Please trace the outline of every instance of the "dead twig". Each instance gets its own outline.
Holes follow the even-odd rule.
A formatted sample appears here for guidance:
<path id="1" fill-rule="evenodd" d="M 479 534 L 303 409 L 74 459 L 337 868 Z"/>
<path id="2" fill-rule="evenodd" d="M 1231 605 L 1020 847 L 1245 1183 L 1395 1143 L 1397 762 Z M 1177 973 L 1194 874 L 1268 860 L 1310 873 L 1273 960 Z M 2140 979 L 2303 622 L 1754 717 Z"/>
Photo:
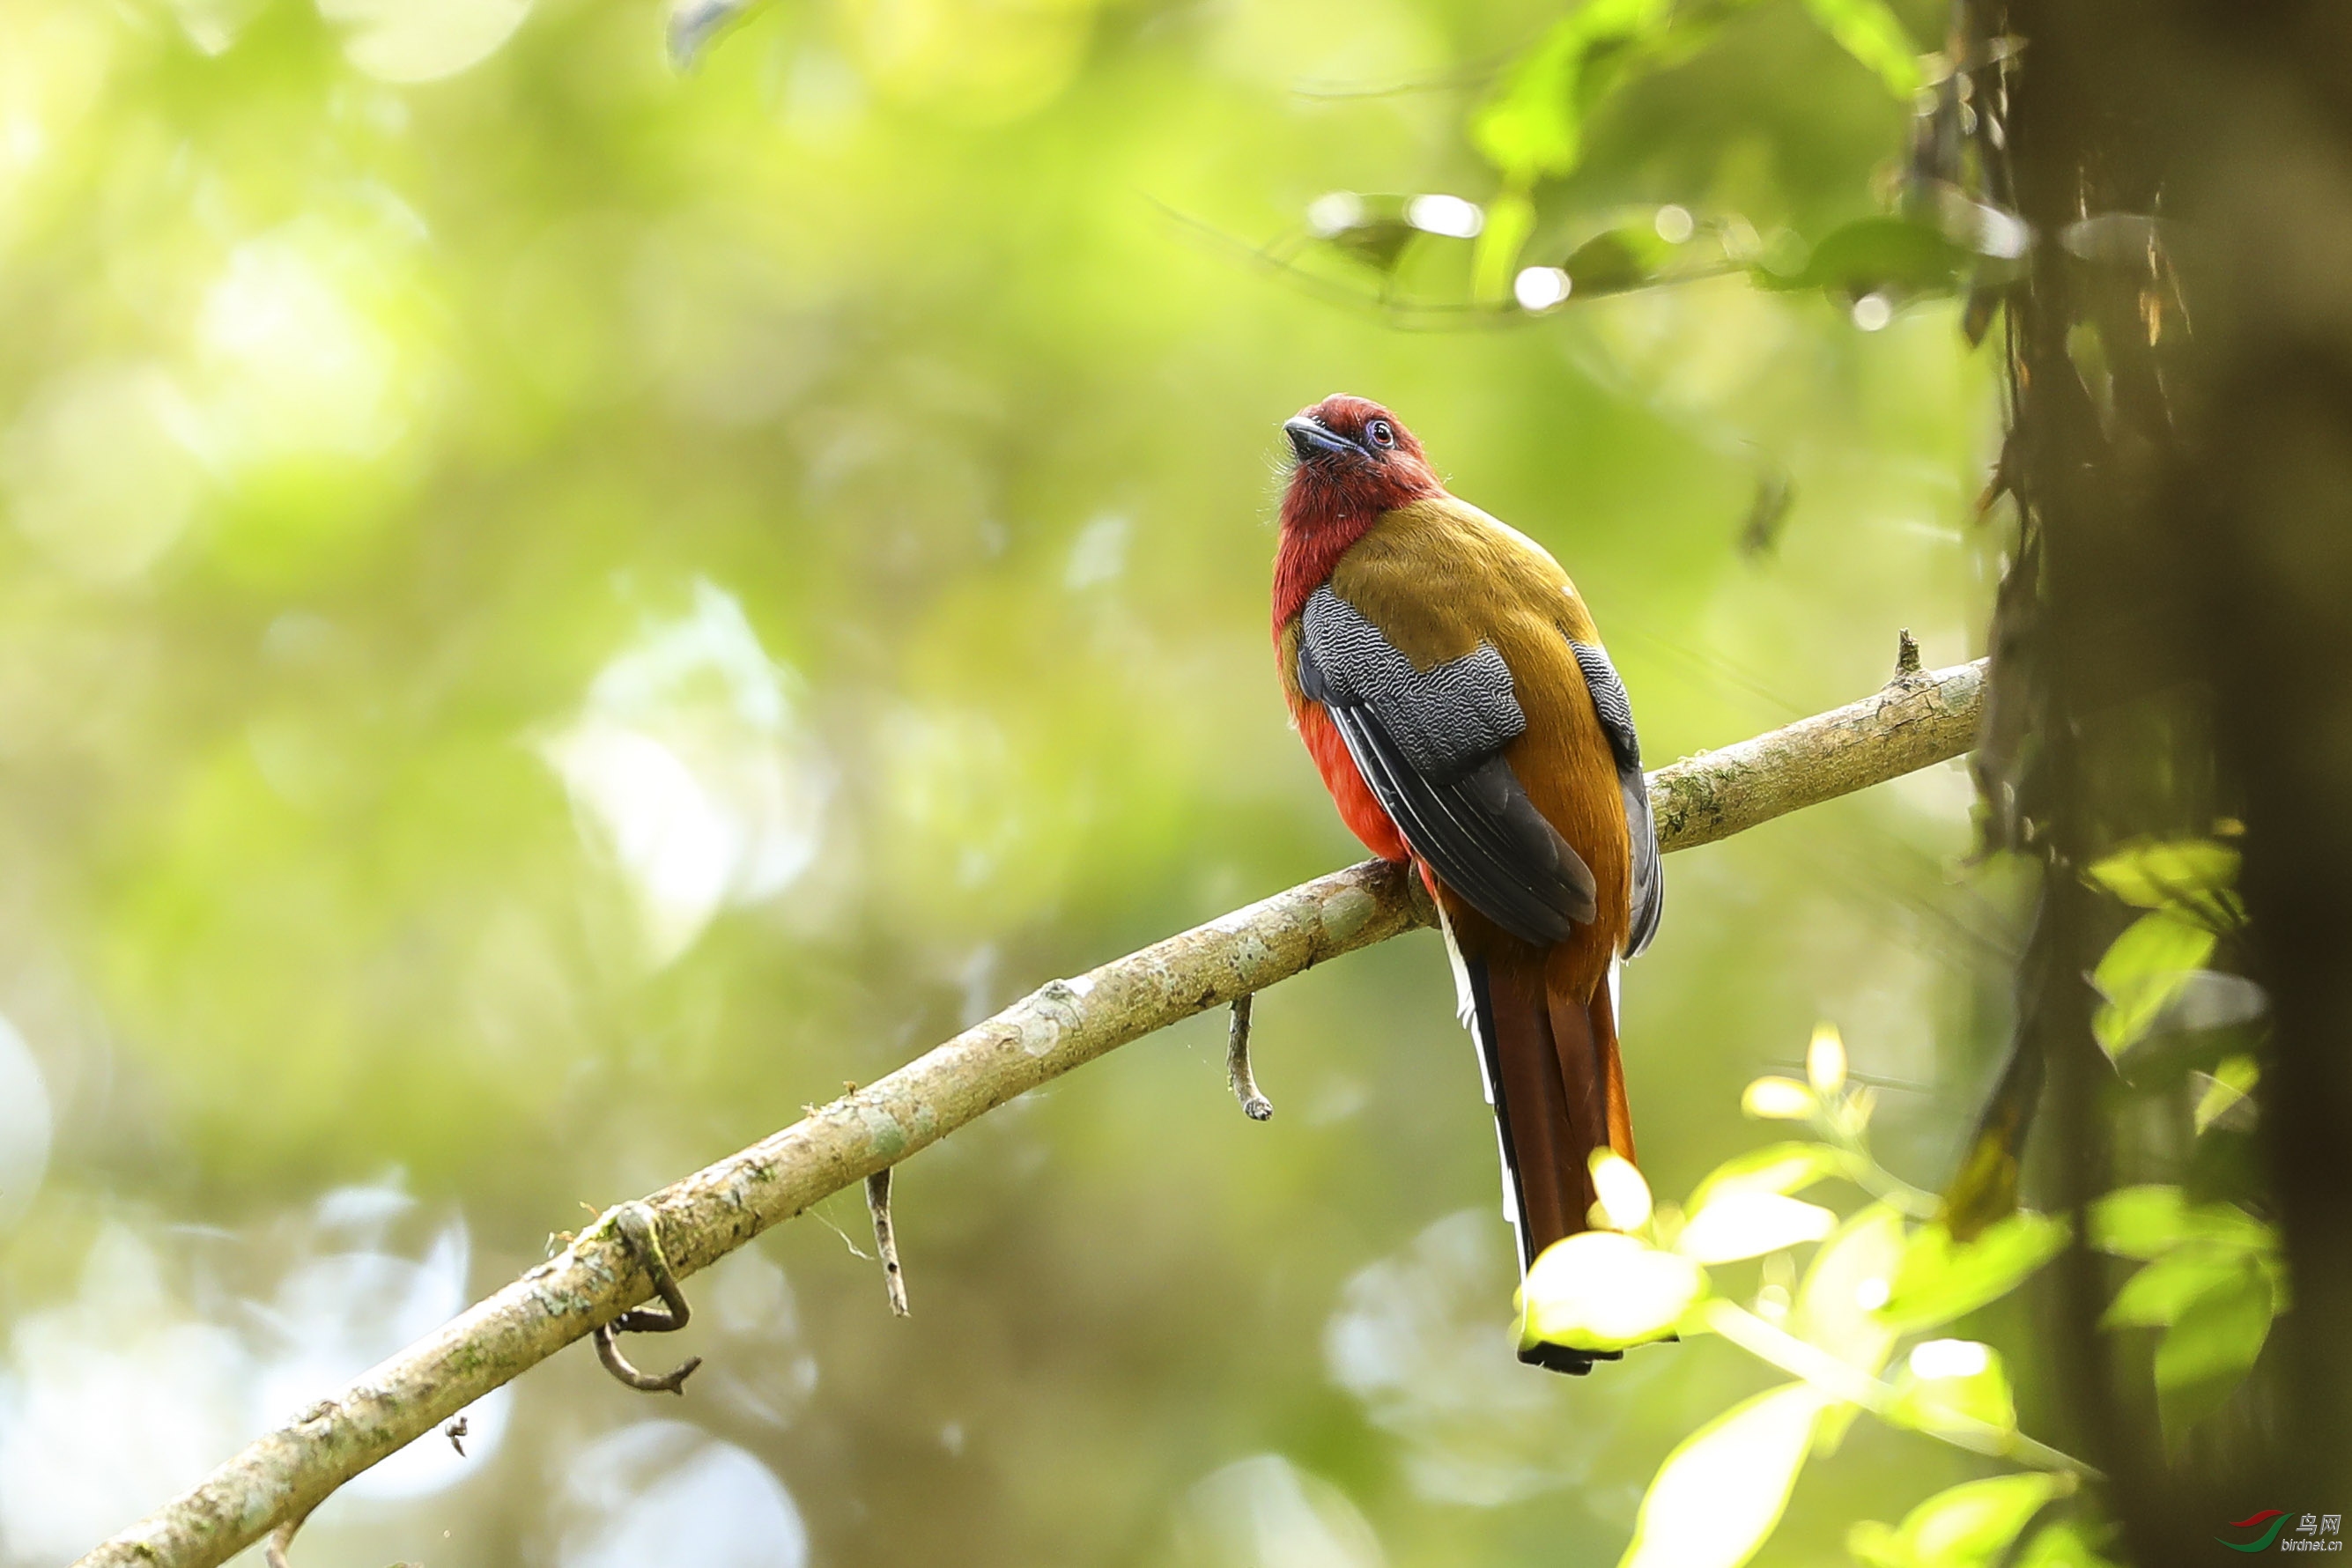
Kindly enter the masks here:
<path id="1" fill-rule="evenodd" d="M 309 1516 L 307 1510 L 280 1525 L 268 1536 L 264 1549 L 266 1568 L 289 1568 L 289 1554 L 291 1542 Z"/>
<path id="2" fill-rule="evenodd" d="M 1254 1080 L 1250 1055 L 1254 995 L 1244 994 L 1232 1003 L 1227 1060 L 1229 1085 L 1244 1113 L 1253 1121 L 1265 1121 L 1271 1118 L 1274 1108 Z"/>
<path id="3" fill-rule="evenodd" d="M 902 1318 L 909 1316 L 904 1277 L 898 1250 L 891 1210 L 892 1169 L 886 1167 L 867 1176 L 865 1185 L 866 1196 L 874 1228 L 877 1252 L 885 1270 L 887 1298 L 894 1315 Z"/>

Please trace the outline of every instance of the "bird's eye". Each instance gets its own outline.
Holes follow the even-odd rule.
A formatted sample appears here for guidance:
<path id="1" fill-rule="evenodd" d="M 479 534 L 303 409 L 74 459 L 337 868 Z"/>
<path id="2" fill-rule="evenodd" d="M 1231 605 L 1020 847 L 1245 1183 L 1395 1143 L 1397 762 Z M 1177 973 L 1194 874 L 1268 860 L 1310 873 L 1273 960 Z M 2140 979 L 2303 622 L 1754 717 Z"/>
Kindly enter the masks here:
<path id="1" fill-rule="evenodd" d="M 1385 449 L 1395 446 L 1395 431 L 1387 420 L 1376 419 L 1370 422 L 1366 427 L 1366 436 L 1375 446 Z"/>

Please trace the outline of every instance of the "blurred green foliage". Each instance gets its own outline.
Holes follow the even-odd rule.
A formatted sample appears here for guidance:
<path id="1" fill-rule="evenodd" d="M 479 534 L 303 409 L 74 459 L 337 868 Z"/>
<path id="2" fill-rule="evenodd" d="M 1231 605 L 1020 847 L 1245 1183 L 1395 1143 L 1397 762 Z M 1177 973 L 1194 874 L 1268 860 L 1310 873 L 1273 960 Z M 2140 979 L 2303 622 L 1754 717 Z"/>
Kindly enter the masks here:
<path id="1" fill-rule="evenodd" d="M 1921 1505 L 1898 1531 L 1865 1521 L 1848 1537 L 1853 1555 L 1873 1568 L 1970 1568 L 2007 1551 L 2043 1504 L 2074 1490 L 2085 1467 L 2021 1433 L 2013 1390 L 2000 1352 L 1977 1340 L 1920 1339 L 1890 1373 L 1899 1342 L 1979 1311 L 2019 1289 L 2065 1245 L 2064 1223 L 2021 1211 L 1969 1243 L 1955 1243 L 1940 1222 L 1912 1225 L 1903 1215 L 1933 1214 L 1934 1201 L 1875 1163 L 1867 1143 L 1875 1095 L 1853 1082 L 1841 1035 L 1823 1026 L 1807 1051 L 1807 1081 L 1763 1079 L 1744 1097 L 1751 1115 L 1810 1122 L 1816 1140 L 1732 1157 L 1700 1184 L 1688 1208 L 1657 1205 L 1631 1164 L 1604 1150 L 1592 1158 L 1601 1227 L 1553 1245 L 1534 1264 L 1521 1289 L 1522 1339 L 1602 1351 L 1716 1333 L 1797 1381 L 1743 1402 L 1699 1426 L 1666 1458 L 1647 1489 L 1622 1568 L 1741 1568 L 1771 1536 L 1810 1454 L 1835 1452 L 1858 1412 L 1976 1453 L 2039 1467 L 2047 1472 L 1969 1482 Z M 1792 1194 L 1838 1177 L 1876 1198 L 1847 1217 Z M 1708 1268 L 1764 1258 L 1747 1306 Z M 1792 1294 L 1793 1249 L 1819 1243 Z M 2195 1344 L 2214 1345 L 2217 1335 L 2190 1331 Z"/>
<path id="2" fill-rule="evenodd" d="M 2069 1244 L 2066 1221 L 2021 1209 L 1961 1241 L 1935 1215 L 1939 1205 L 1875 1163 L 1867 1139 L 1875 1096 L 1850 1081 L 1842 1037 L 1823 1025 L 1807 1052 L 1807 1081 L 1761 1078 L 1742 1097 L 1751 1116 L 1811 1123 L 1814 1141 L 1774 1144 L 1726 1161 L 1699 1184 L 1687 1208 L 1657 1203 L 1633 1165 L 1605 1150 L 1594 1153 L 1595 1228 L 1551 1246 L 1533 1264 L 1519 1292 L 1522 1345 L 1544 1342 L 1602 1352 L 1716 1333 L 1797 1381 L 1744 1401 L 1699 1426 L 1665 1458 L 1648 1486 L 1622 1568 L 1740 1568 L 1766 1546 L 1810 1455 L 1835 1453 L 1856 1415 L 2037 1469 L 1958 1484 L 1917 1505 L 1897 1528 L 1864 1519 L 1848 1533 L 1848 1550 L 1866 1568 L 1980 1568 L 2000 1561 L 2098 1564 L 2095 1543 L 2111 1533 L 2093 1499 L 2024 1539 L 2041 1510 L 2098 1477 L 2084 1462 L 2023 1435 L 2006 1358 L 1983 1341 L 1919 1337 L 2011 1297 Z M 2156 1406 L 2172 1451 L 2183 1452 L 2191 1428 L 2221 1410 L 2252 1370 L 2287 1290 L 2274 1229 L 2235 1203 L 2192 1203 L 2179 1186 L 2147 1184 L 2111 1192 L 2088 1209 L 2090 1247 L 2146 1264 L 2120 1286 L 2103 1321 L 2107 1329 L 2159 1329 L 2150 1368 Z M 1876 1199 L 1844 1217 L 1793 1194 L 1838 1178 Z M 1763 1258 L 1747 1304 L 1708 1268 Z M 1794 1249 L 1818 1243 L 1792 1295 Z M 1916 1341 L 1890 1370 L 1904 1339 Z"/>
<path id="3" fill-rule="evenodd" d="M 1588 24 L 1546 2 L 772 3 L 673 72 L 655 7 L 561 0 L 0 0 L 0 1560 L 58 1563 L 441 1314 L 536 1260 L 549 1234 L 748 1142 L 1029 988 L 1358 855 L 1285 728 L 1264 638 L 1279 419 L 1343 387 L 1395 405 L 1461 492 L 1549 545 L 1594 605 L 1658 759 L 1737 738 L 1875 688 L 1906 625 L 1938 663 L 1970 655 L 2000 540 L 1972 519 L 1996 425 L 1990 374 L 1936 298 L 1863 317 L 1843 277 L 1775 294 L 1723 268 L 1800 268 L 1841 226 L 1873 220 L 1908 121 L 1874 8 L 1749 5 L 1577 107 L 1573 169 L 1514 192 L 1478 148 L 1530 45 Z M 434 1440 L 320 1511 L 299 1548 L 310 1561 L 826 1563 L 1611 1563 L 1663 1457 L 1709 1415 L 1766 1388 L 1753 1360 L 1711 1337 L 1640 1352 L 1575 1384 L 1517 1368 L 1490 1128 L 1434 942 L 1413 938 L 1302 978 L 1258 1004 L 1267 1127 L 1233 1111 L 1214 1019 L 1140 1044 L 911 1162 L 897 1194 L 916 1318 L 893 1322 L 846 1199 L 698 1280 L 692 1394 L 651 1408 L 569 1356 L 477 1415 L 464 1461 Z M 1962 877 L 1968 783 L 1943 768 L 1675 859 L 1665 934 L 1626 981 L 1629 1071 L 1647 1172 L 1678 1192 L 1747 1142 L 1732 1107 L 1826 1015 L 1880 1096 L 1874 1157 L 1922 1188 L 1946 1174 L 2004 1029 L 2014 891 L 2000 867 Z M 1839 1555 L 1848 1525 L 1984 1473 L 1984 1462 L 1912 1435 L 1805 1465 L 1762 1563 Z M 1255 264 L 1335 191 L 1452 195 L 1481 214 L 1477 238 L 1393 228 L 1372 253 Z M 1475 302 L 1478 247 L 1516 263 L 1585 256 L 1564 306 L 1396 316 L 1382 297 Z M 1745 554 L 1738 535 L 1768 489 L 1776 526 Z M 2013 1400 L 2030 1426 L 2043 1394 L 2022 1362 Z"/>
<path id="4" fill-rule="evenodd" d="M 2025 1526 L 2092 1472 L 2076 1460 L 2022 1436 L 2003 1356 L 1979 1341 L 1921 1341 L 1891 1380 L 1880 1380 L 1896 1342 L 1979 1312 L 2011 1295 L 2074 1239 L 2066 1221 L 2017 1207 L 1963 1227 L 1959 1215 L 1979 1204 L 1984 1134 L 1939 1203 L 1877 1165 L 1866 1142 L 1875 1096 L 1849 1084 L 1842 1036 L 1823 1023 L 1807 1050 L 1805 1081 L 1769 1075 L 1748 1085 L 1741 1104 L 1755 1118 L 1811 1122 L 1816 1141 L 1777 1143 L 1728 1159 L 1697 1186 L 1688 1209 L 1656 1206 L 1633 1167 L 1605 1152 L 1593 1159 L 1601 1231 L 1556 1245 L 1537 1260 L 1521 1290 L 1522 1337 L 1604 1351 L 1679 1334 L 1717 1333 L 1801 1381 L 1738 1405 L 1701 1426 L 1669 1456 L 1649 1488 L 1625 1565 L 1740 1568 L 1769 1538 L 1809 1449 L 1833 1450 L 1858 1411 L 1971 1450 L 2039 1464 L 2048 1471 L 1963 1483 L 1923 1502 L 1896 1528 L 1864 1520 L 1848 1535 L 1849 1551 L 1869 1568 L 1966 1568 L 1999 1561 L 2096 1567 L 2098 1543 L 2114 1533 L 2092 1502 L 2024 1540 Z M 2121 929 L 2088 979 L 2105 997 L 2093 1031 L 2118 1068 L 2117 1106 L 2134 1090 L 2177 1086 L 2169 1109 L 2187 1113 L 2191 1152 L 2179 1161 L 2201 1191 L 2155 1182 L 2113 1190 L 2085 1206 L 2085 1247 L 2143 1265 L 2119 1280 L 2100 1324 L 2108 1331 L 2156 1330 L 2147 1380 L 2169 1458 L 2187 1459 L 2194 1437 L 2228 1440 L 2221 1415 L 2246 1384 L 2291 1294 L 2276 1228 L 2232 1197 L 2262 1202 L 2236 1145 L 2257 1114 L 2256 1036 L 2267 997 L 2246 978 L 2202 967 L 2244 922 L 2234 848 L 2210 839 L 2130 843 L 2086 868 L 2085 879 L 2141 913 Z M 1718 1292 L 1699 1266 L 1758 1256 L 1773 1260 L 1747 1310 Z M 1879 1199 L 1843 1221 L 1790 1194 L 1838 1176 Z M 1789 1248 L 1820 1240 L 1790 1312 Z M 2213 1067 L 2180 1080 L 2182 1058 Z"/>

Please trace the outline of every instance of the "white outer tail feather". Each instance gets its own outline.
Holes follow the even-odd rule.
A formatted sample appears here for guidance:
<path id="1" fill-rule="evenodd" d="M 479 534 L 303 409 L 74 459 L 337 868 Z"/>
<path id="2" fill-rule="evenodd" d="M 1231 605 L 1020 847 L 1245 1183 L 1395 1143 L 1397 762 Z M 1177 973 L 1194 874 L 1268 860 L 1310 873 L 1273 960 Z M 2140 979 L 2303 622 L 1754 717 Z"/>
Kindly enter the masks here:
<path id="1" fill-rule="evenodd" d="M 1449 920 L 1441 905 L 1437 919 L 1457 989 L 1457 1019 L 1472 1037 L 1485 1098 L 1490 1109 L 1497 1105 L 1496 1090 L 1487 1066 L 1486 1045 L 1478 1040 L 1475 998 L 1466 965 Z M 1499 1116 L 1495 1120 L 1503 1215 L 1515 1231 L 1514 1257 L 1523 1257 L 1526 1249 L 1512 1174 Z"/>

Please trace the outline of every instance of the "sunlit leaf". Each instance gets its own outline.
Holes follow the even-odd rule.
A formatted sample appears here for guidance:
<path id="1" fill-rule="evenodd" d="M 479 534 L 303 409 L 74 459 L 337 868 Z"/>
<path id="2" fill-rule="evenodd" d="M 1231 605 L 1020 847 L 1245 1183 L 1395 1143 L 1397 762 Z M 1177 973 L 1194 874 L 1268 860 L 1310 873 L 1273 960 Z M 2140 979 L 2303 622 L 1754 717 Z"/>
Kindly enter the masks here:
<path id="1" fill-rule="evenodd" d="M 1754 1555 L 1778 1522 L 1810 1446 L 1814 1420 L 1830 1398 L 1809 1384 L 1798 1382 L 1757 1396 L 1731 1408 L 1687 1437 L 1664 1460 L 1643 1500 L 1633 1537 L 1619 1568 L 1738 1568 Z"/>
<path id="2" fill-rule="evenodd" d="M 2234 1027 L 2263 1016 L 2269 1006 L 2268 994 L 2260 984 L 2244 976 L 2202 968 L 2191 973 L 2185 984 L 2168 1005 L 2157 1026 L 2165 1030 L 2181 1032 Z"/>
<path id="3" fill-rule="evenodd" d="M 1481 154 L 1516 184 L 1562 175 L 1573 169 L 1581 155 L 1585 117 L 1626 66 L 1625 57 L 1665 29 L 1673 14 L 1668 0 L 1591 0 L 1562 19 L 1513 64 L 1497 92 L 1473 116 L 1471 134 Z"/>
<path id="4" fill-rule="evenodd" d="M 1515 187 L 1497 195 L 1486 205 L 1483 226 L 1476 237 L 1472 264 L 1474 295 L 1481 300 L 1496 303 L 1508 298 L 1521 249 L 1535 225 L 1535 205 L 1523 190 Z"/>
<path id="5" fill-rule="evenodd" d="M 1705 1272 L 1687 1258 L 1657 1250 L 1631 1237 L 1610 1231 L 1589 1231 L 1571 1236 L 1546 1249 L 1530 1268 L 1518 1293 L 1524 1342 L 1539 1340 L 1583 1350 L 1616 1350 L 1654 1340 L 1668 1332 L 1707 1287 Z"/>
<path id="6" fill-rule="evenodd" d="M 2179 906 L 2192 910 L 2210 909 L 2218 902 L 2234 909 L 2234 887 L 2241 861 L 2239 850 L 2209 839 L 2140 840 L 2116 850 L 2091 865 L 2086 874 L 2089 879 L 2126 903 L 2148 910 Z"/>
<path id="7" fill-rule="evenodd" d="M 2142 916 L 2118 936 L 2104 954 L 2093 974 L 2093 984 L 2105 999 L 2094 1016 L 2094 1033 L 2111 1058 L 2118 1057 L 2145 1036 L 2165 1008 L 2210 957 L 2219 939 L 2213 931 L 2170 911 L 2159 910 Z"/>
<path id="8" fill-rule="evenodd" d="M 2267 1337 L 2276 1307 L 2268 1276 L 2257 1260 L 2241 1256 L 2236 1268 L 2187 1302 L 2158 1344 L 2154 1369 L 2159 1409 L 2168 1439 L 2177 1440 L 2189 1426 L 2219 1410 L 2253 1365 Z"/>
<path id="9" fill-rule="evenodd" d="M 1886 1323 L 1908 1332 L 1955 1320 L 2011 1292 L 2064 1247 L 2068 1227 L 2062 1219 L 2021 1210 L 1988 1228 L 1974 1242 L 1956 1242 L 1940 1224 L 1922 1226 L 1912 1236 L 1880 1315 Z"/>
<path id="10" fill-rule="evenodd" d="M 1871 1521 L 1854 1527 L 1848 1544 L 1855 1556 L 1872 1568 L 1983 1568 L 1996 1562 L 2040 1510 L 2053 1500 L 2074 1489 L 2070 1477 L 2037 1472 L 2005 1476 L 1965 1483 L 1932 1496 L 1914 1509 L 1895 1529 Z"/>
<path id="11" fill-rule="evenodd" d="M 2108 1327 L 2167 1327 L 2173 1323 L 2198 1297 L 2233 1279 L 2247 1264 L 2246 1249 L 2209 1242 L 2192 1242 L 2172 1248 L 2137 1270 L 2120 1290 L 2101 1320 Z"/>
<path id="12" fill-rule="evenodd" d="M 1895 1380 L 1896 1393 L 1886 1413 L 1889 1419 L 1924 1432 L 1939 1433 L 1981 1426 L 2010 1433 L 2017 1427 L 2013 1394 L 2000 1355 L 1990 1347 L 1968 1341 L 1931 1341 L 1916 1347 Z"/>
<path id="13" fill-rule="evenodd" d="M 1844 1156 L 1832 1146 L 1812 1142 L 1787 1142 L 1761 1147 L 1726 1161 L 1708 1174 L 1692 1193 L 1689 1207 L 1700 1211 L 1717 1192 L 1730 1188 L 1787 1194 L 1844 1171 Z"/>
<path id="14" fill-rule="evenodd" d="M 1806 0 L 1807 8 L 1816 21 L 1854 58 L 1878 75 L 1892 94 L 1907 102 L 1926 81 L 1913 40 L 1885 0 Z"/>
<path id="15" fill-rule="evenodd" d="M 1886 1300 L 1905 1248 L 1905 1225 L 1898 1212 L 1882 1203 L 1870 1205 L 1851 1216 L 1818 1249 L 1800 1286 L 1787 1326 L 1791 1333 L 1873 1377 L 1879 1373 L 1898 1335 L 1879 1318 L 1876 1310 Z M 1824 1451 L 1832 1450 L 1857 1413 L 1853 1405 L 1825 1410 L 1816 1436 Z"/>
<path id="16" fill-rule="evenodd" d="M 1652 1194 L 1645 1180 L 1633 1163 L 1605 1148 L 1594 1152 L 1589 1163 L 1598 1200 L 1612 1228 L 1624 1232 L 1639 1231 L 1650 1222 L 1653 1206 Z"/>
<path id="17" fill-rule="evenodd" d="M 1807 1071 L 1809 1083 L 1816 1092 L 1824 1097 L 1835 1096 L 1844 1086 L 1848 1067 L 1847 1058 L 1840 1032 L 1833 1024 L 1825 1021 L 1816 1025 L 1807 1052 Z"/>
<path id="18" fill-rule="evenodd" d="M 2201 1092 L 2193 1112 L 2195 1129 L 2201 1133 L 2217 1121 L 2228 1117 L 2231 1122 L 2252 1126 L 2252 1105 L 2250 1097 L 2259 1082 L 2260 1069 L 2253 1057 L 2240 1055 L 2224 1059 L 2210 1075 L 2192 1075 L 2192 1079 L 2201 1079 Z"/>
<path id="19" fill-rule="evenodd" d="M 1768 1076 L 1751 1081 L 1742 1094 L 1742 1112 L 1753 1118 L 1777 1120 L 1803 1120 L 1811 1117 L 1818 1108 L 1818 1100 L 1807 1085 L 1787 1078 Z"/>
<path id="20" fill-rule="evenodd" d="M 1826 1237 L 1836 1226 L 1836 1215 L 1824 1207 L 1785 1195 L 1734 1186 L 1720 1191 L 1686 1222 L 1675 1244 L 1677 1251 L 1697 1262 L 1709 1264 L 1733 1261 Z"/>
<path id="21" fill-rule="evenodd" d="M 2027 1544 L 2011 1568 L 2115 1568 L 2096 1549 L 2098 1533 L 2076 1520 L 2060 1520 L 2044 1526 Z"/>
<path id="22" fill-rule="evenodd" d="M 2188 1205 L 2179 1186 L 2151 1184 L 2122 1188 L 2093 1203 L 2090 1215 L 2090 1245 L 2102 1251 L 2126 1258 L 2152 1259 L 2186 1242 L 2207 1241 L 2247 1250 L 2267 1250 L 2275 1245 L 2274 1232 L 2262 1221 L 2229 1204 Z"/>

